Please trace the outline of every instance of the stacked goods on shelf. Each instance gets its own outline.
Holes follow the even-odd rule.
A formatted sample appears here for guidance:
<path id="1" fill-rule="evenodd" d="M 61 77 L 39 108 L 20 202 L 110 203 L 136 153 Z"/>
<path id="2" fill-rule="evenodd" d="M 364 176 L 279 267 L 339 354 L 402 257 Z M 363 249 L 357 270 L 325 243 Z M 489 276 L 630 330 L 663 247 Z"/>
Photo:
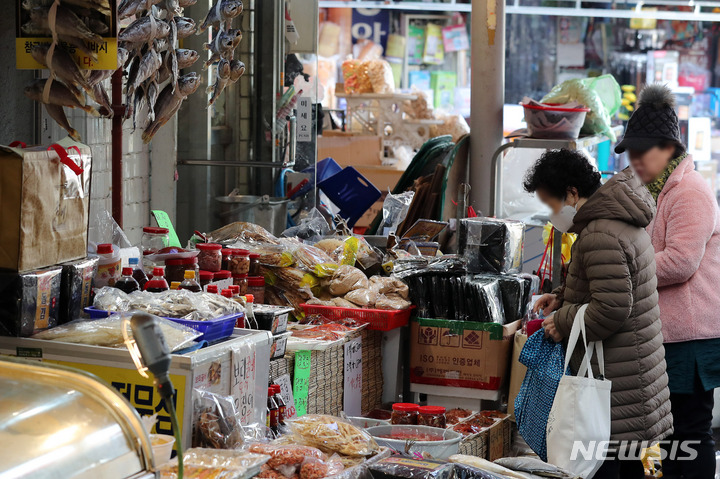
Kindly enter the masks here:
<path id="1" fill-rule="evenodd" d="M 271 360 L 270 363 L 269 382 L 273 383 L 282 376 L 289 375 L 292 382 L 294 371 L 294 354 L 286 354 L 285 356 L 277 359 Z"/>
<path id="2" fill-rule="evenodd" d="M 382 332 L 372 330 L 364 329 L 361 334 L 362 340 L 362 376 L 363 380 L 362 387 L 362 400 L 361 409 L 363 413 L 367 413 L 382 406 L 383 379 L 382 370 Z"/>

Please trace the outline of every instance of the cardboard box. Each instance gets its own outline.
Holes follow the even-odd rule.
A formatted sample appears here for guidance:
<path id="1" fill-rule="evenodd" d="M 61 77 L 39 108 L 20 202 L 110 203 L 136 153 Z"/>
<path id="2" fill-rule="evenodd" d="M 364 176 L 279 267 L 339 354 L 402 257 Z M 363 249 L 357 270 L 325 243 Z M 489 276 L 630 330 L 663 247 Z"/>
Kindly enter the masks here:
<path id="1" fill-rule="evenodd" d="M 85 257 L 87 253 L 87 239 L 89 212 L 91 165 L 91 151 L 89 147 L 67 138 L 57 143 L 61 148 L 69 148 L 67 157 L 62 161 L 56 151 L 41 147 L 16 148 L 0 147 L 0 204 L 2 208 L 2 228 L 0 232 L 0 267 L 20 272 L 26 272 Z"/>
<path id="2" fill-rule="evenodd" d="M 358 136 L 348 135 L 338 136 L 325 134 L 317 138 L 318 154 L 318 159 L 332 158 L 339 164 L 343 166 L 373 165 L 380 166 L 383 152 L 382 139 L 377 136 Z"/>
<path id="3" fill-rule="evenodd" d="M 477 322 L 416 318 L 411 321 L 410 378 L 411 383 L 493 390 L 497 390 L 501 388 L 509 371 L 508 367 L 513 338 L 519 325 L 519 321 L 504 326 L 496 323 L 481 323 Z"/>

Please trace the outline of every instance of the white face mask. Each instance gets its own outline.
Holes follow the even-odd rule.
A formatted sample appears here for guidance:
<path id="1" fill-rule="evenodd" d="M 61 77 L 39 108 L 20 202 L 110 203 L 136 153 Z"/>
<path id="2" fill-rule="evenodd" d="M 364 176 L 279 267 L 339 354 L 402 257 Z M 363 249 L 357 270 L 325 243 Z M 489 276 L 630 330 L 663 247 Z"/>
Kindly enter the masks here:
<path id="1" fill-rule="evenodd" d="M 550 216 L 550 221 L 554 227 L 562 233 L 567 233 L 574 224 L 574 218 L 577 212 L 576 206 L 564 205 L 561 209 L 559 213 L 552 213 Z"/>

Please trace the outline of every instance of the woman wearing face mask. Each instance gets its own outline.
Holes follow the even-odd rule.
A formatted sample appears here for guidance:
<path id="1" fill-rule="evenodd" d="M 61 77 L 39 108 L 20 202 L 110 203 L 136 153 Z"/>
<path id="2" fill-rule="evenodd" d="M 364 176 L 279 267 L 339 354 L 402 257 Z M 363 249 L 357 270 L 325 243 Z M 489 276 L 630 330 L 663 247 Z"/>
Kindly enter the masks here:
<path id="1" fill-rule="evenodd" d="M 673 441 L 696 441 L 691 447 L 699 454 L 694 461 L 676 460 L 671 456 L 663 461 L 663 477 L 713 478 L 715 469 L 715 453 L 711 428 L 713 404 L 713 389 L 720 386 L 720 298 L 717 285 L 720 279 L 720 215 L 715 195 L 701 175 L 694 170 L 693 160 L 686 153 L 681 140 L 673 95 L 665 86 L 653 85 L 644 89 L 640 96 L 637 109 L 629 121 L 624 139 L 615 147 L 618 153 L 628 150 L 632 167 L 657 202 L 657 214 L 648 229 L 655 250 L 660 308 L 674 424 Z M 662 444 L 665 451 L 671 451 L 672 444 Z"/>
<path id="2" fill-rule="evenodd" d="M 535 305 L 535 311 L 542 309 L 548 318 L 543 322 L 546 334 L 558 342 L 569 336 L 578 309 L 585 304 L 589 304 L 584 317 L 588 341 L 603 341 L 606 378 L 612 381 L 611 402 L 612 411 L 611 440 L 630 441 L 635 449 L 627 449 L 637 457 L 640 452 L 638 441 L 656 441 L 664 438 L 673 430 L 659 315 L 654 253 L 649 236 L 645 230 L 655 212 L 654 201 L 640 180 L 628 168 L 601 186 L 601 177 L 584 156 L 575 152 L 560 150 L 545 153 L 526 175 L 524 186 L 527 191 L 536 193 L 539 199 L 552 209 L 551 222 L 559 231 L 577 233 L 564 287 L 553 294 L 545 294 Z M 607 459 L 594 478 L 644 477 L 641 461 Z M 583 353 L 577 350 L 570 365 L 576 371 Z"/>

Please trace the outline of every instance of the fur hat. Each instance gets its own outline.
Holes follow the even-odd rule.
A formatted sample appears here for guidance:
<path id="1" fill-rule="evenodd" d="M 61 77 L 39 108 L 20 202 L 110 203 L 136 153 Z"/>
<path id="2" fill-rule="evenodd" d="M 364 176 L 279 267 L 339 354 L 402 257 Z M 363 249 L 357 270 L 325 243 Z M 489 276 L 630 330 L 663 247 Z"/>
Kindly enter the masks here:
<path id="1" fill-rule="evenodd" d="M 645 87 L 639 97 L 637 108 L 628 122 L 623 140 L 615 147 L 616 153 L 621 153 L 628 149 L 640 151 L 645 151 L 665 141 L 672 141 L 682 146 L 678 117 L 675 108 L 676 104 L 674 95 L 667 86 L 660 84 L 653 84 Z"/>

